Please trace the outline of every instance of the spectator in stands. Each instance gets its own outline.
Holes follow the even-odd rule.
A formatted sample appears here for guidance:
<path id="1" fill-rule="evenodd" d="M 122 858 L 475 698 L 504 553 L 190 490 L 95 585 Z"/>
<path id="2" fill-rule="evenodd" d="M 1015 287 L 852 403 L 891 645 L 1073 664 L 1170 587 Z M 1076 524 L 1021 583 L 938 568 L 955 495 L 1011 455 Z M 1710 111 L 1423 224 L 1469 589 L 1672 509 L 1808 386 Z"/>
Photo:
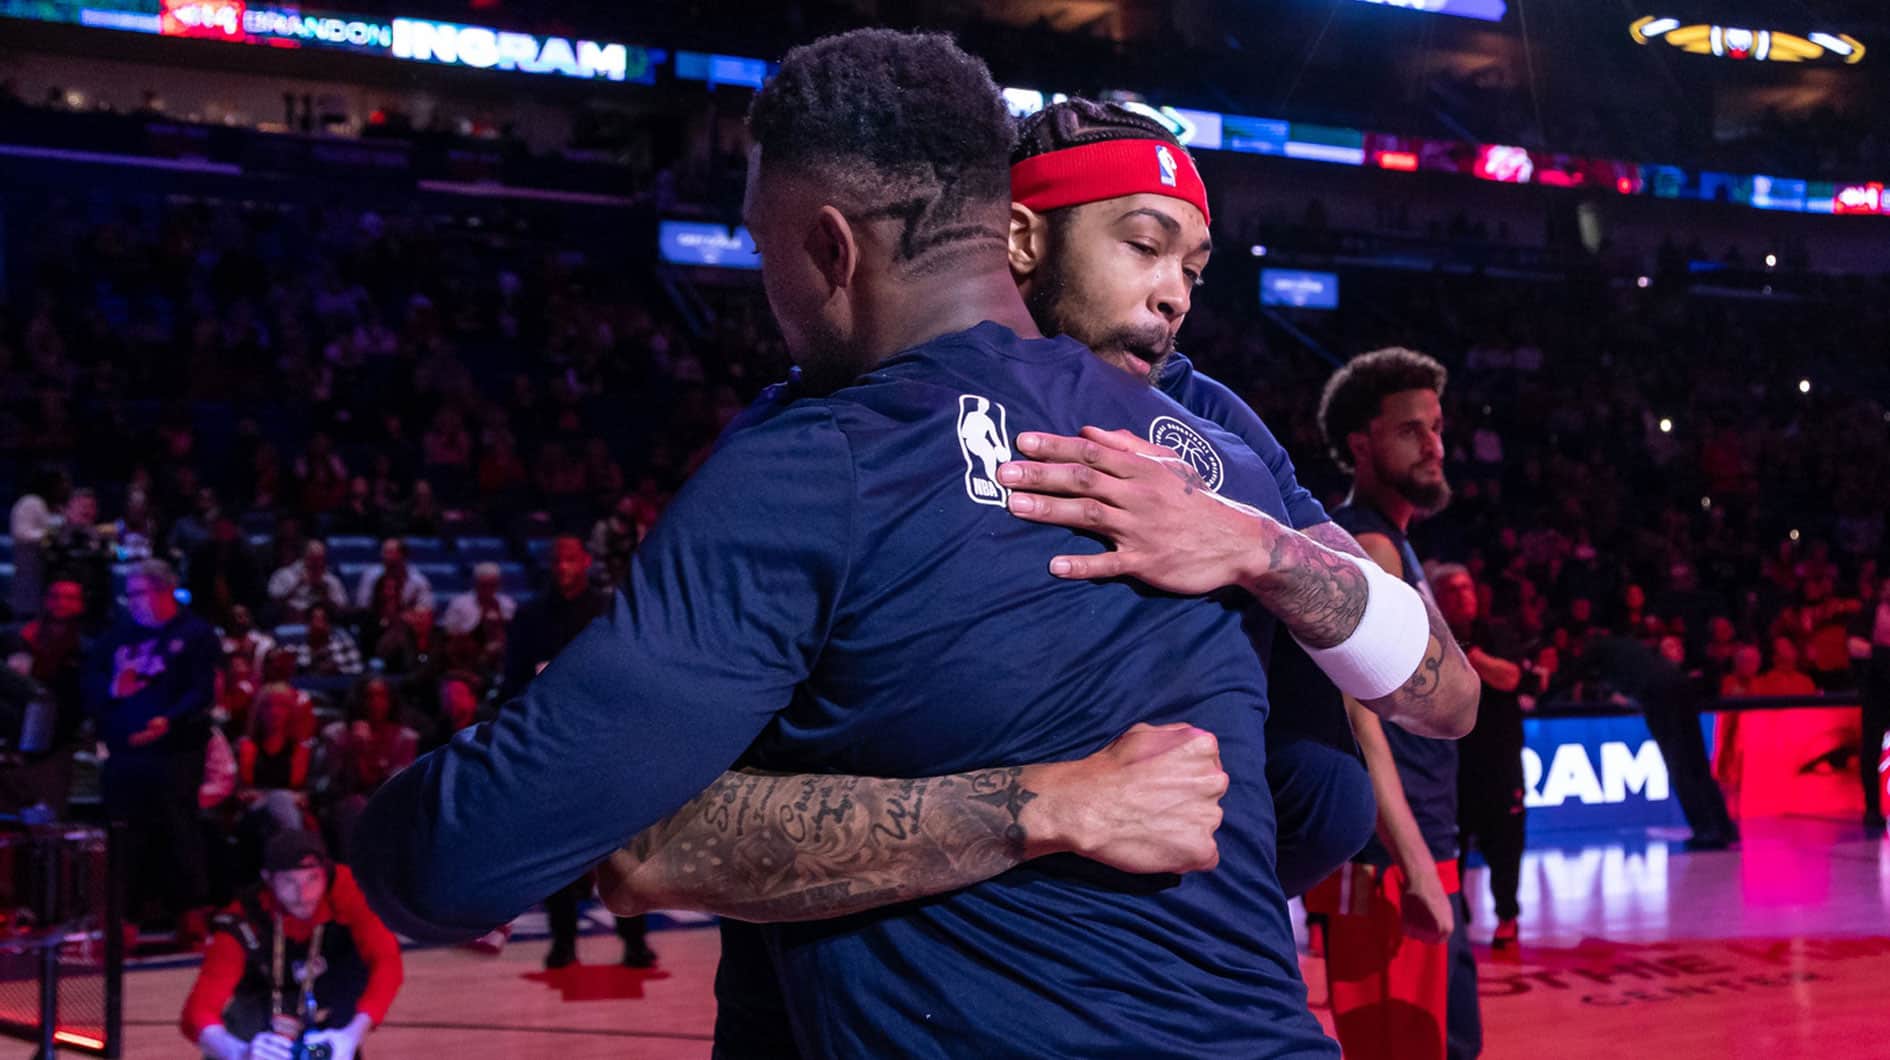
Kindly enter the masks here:
<path id="1" fill-rule="evenodd" d="M 348 496 L 342 507 L 332 514 L 329 529 L 332 534 L 354 536 L 377 536 L 385 532 L 385 517 L 377 502 L 370 482 L 366 477 L 357 475 L 350 480 Z"/>
<path id="2" fill-rule="evenodd" d="M 1773 639 L 1772 667 L 1753 680 L 1753 694 L 1761 696 L 1815 696 L 1819 690 L 1811 678 L 1800 669 L 1801 653 L 1797 643 L 1788 636 L 1778 636 Z"/>
<path id="3" fill-rule="evenodd" d="M 425 478 L 414 481 L 411 497 L 400 514 L 401 524 L 405 533 L 412 535 L 432 535 L 440 533 L 446 514 L 440 509 L 433 486 Z"/>
<path id="4" fill-rule="evenodd" d="M 239 653 L 226 655 L 218 680 L 217 703 L 214 713 L 218 725 L 227 733 L 242 733 L 247 732 L 252 711 L 261 686 L 259 666 L 251 656 Z"/>
<path id="5" fill-rule="evenodd" d="M 8 804 L 21 807 L 43 805 L 56 817 L 64 817 L 72 790 L 74 763 L 84 719 L 83 676 L 88 644 L 84 629 L 84 603 L 82 586 L 70 578 L 58 578 L 46 587 L 40 617 L 26 624 L 19 633 L 27 656 L 26 674 L 47 693 L 54 712 L 46 745 L 28 750 L 23 762 L 0 771 L 0 785 L 6 789 Z"/>
<path id="6" fill-rule="evenodd" d="M 530 475 L 518 453 L 516 441 L 508 430 L 483 449 L 478 462 L 477 485 L 482 498 L 490 505 L 514 506 L 516 495 L 529 486 Z"/>
<path id="7" fill-rule="evenodd" d="M 387 633 L 376 647 L 376 657 L 382 661 L 385 672 L 401 677 L 400 691 L 410 707 L 428 719 L 431 726 L 437 728 L 441 717 L 437 681 L 450 668 L 445 636 L 437 630 L 433 611 L 424 607 L 413 607 L 403 613 L 402 622 Z"/>
<path id="8" fill-rule="evenodd" d="M 462 499 L 469 484 L 472 461 L 473 440 L 458 410 L 451 407 L 442 407 L 435 415 L 421 445 L 423 470 L 430 480 L 441 485 L 449 498 Z"/>
<path id="9" fill-rule="evenodd" d="M 400 621 L 385 633 L 375 647 L 375 656 L 383 662 L 386 672 L 393 674 L 410 674 L 426 669 L 432 660 L 444 658 L 443 638 L 437 629 L 433 612 L 425 607 L 412 607 L 401 611 Z"/>
<path id="10" fill-rule="evenodd" d="M 375 581 L 370 605 L 360 622 L 361 639 L 363 643 L 376 646 L 376 656 L 382 638 L 400 626 L 405 612 L 401 597 L 404 586 L 394 575 L 384 574 Z"/>
<path id="11" fill-rule="evenodd" d="M 268 595 L 274 603 L 282 621 L 304 622 L 311 608 L 322 603 L 332 608 L 346 608 L 347 596 L 339 579 L 327 569 L 327 548 L 321 541 L 309 541 L 304 549 L 301 561 L 281 568 L 272 575 L 267 586 Z"/>
<path id="12" fill-rule="evenodd" d="M 274 444 L 265 442 L 257 448 L 252 458 L 249 477 L 250 509 L 259 511 L 276 509 L 281 503 L 283 478 L 280 455 Z"/>
<path id="13" fill-rule="evenodd" d="M 301 512 L 311 516 L 326 514 L 340 507 L 346 498 L 349 485 L 349 476 L 344 462 L 334 450 L 332 441 L 326 433 L 318 431 L 310 437 L 305 453 L 295 460 L 293 471 L 299 493 Z"/>
<path id="14" fill-rule="evenodd" d="M 1722 697 L 1734 698 L 1754 696 L 1764 694 L 1757 690 L 1762 664 L 1762 654 L 1758 646 L 1750 643 L 1740 643 L 1734 649 L 1730 671 L 1720 680 L 1719 693 Z"/>
<path id="15" fill-rule="evenodd" d="M 193 579 L 188 559 L 212 540 L 213 528 L 223 514 L 215 492 L 211 487 L 198 487 L 191 495 L 191 509 L 175 522 L 165 542 L 166 548 L 171 555 L 187 559 L 184 573 L 187 579 Z"/>
<path id="16" fill-rule="evenodd" d="M 266 656 L 277 647 L 274 638 L 256 628 L 249 608 L 239 604 L 230 609 L 229 619 L 222 629 L 223 650 L 226 655 L 244 655 L 251 661 L 255 670 L 259 673 Z"/>
<path id="17" fill-rule="evenodd" d="M 317 835 L 291 830 L 277 835 L 263 851 L 261 888 L 251 889 L 218 916 L 203 963 L 184 1005 L 180 1026 L 185 1038 L 213 1060 L 289 1060 L 304 1029 L 310 1046 L 325 1046 L 332 1060 L 353 1060 L 367 1034 L 384 1020 L 404 977 L 399 941 L 368 907 L 348 867 L 331 863 Z M 302 1021 L 311 1006 L 318 1015 L 318 1027 L 304 1028 Z"/>
<path id="18" fill-rule="evenodd" d="M 123 562 L 153 557 L 159 536 L 157 520 L 146 491 L 141 488 L 133 488 L 126 494 L 124 512 L 111 526 L 110 536 L 116 547 L 116 556 Z"/>
<path id="19" fill-rule="evenodd" d="M 388 778 L 411 763 L 417 755 L 420 734 L 397 718 L 392 687 L 387 679 L 375 676 L 361 683 L 350 701 L 347 720 L 333 722 L 323 730 L 321 742 L 327 771 L 326 814 L 345 860 L 351 827 L 370 795 Z"/>
<path id="20" fill-rule="evenodd" d="M 318 603 L 309 609 L 307 617 L 307 631 L 305 640 L 295 646 L 298 668 L 302 674 L 323 677 L 360 675 L 364 669 L 364 662 L 357 643 L 351 634 L 336 623 L 337 610 L 327 603 Z"/>
<path id="21" fill-rule="evenodd" d="M 62 472 L 49 470 L 40 472 L 36 484 L 15 501 L 10 511 L 9 532 L 13 540 L 13 559 L 15 567 L 10 603 L 17 618 L 28 618 L 37 613 L 48 573 L 50 539 L 58 525 L 54 510 L 62 507 L 70 490 L 70 482 Z"/>
<path id="22" fill-rule="evenodd" d="M 1732 620 L 1724 615 L 1715 615 L 1709 622 L 1707 642 L 1703 655 L 1704 661 L 1708 674 L 1718 680 L 1732 671 L 1735 657 L 1738 648 L 1737 629 Z"/>
<path id="23" fill-rule="evenodd" d="M 438 690 L 441 717 L 445 724 L 445 735 L 448 739 L 453 734 L 471 726 L 478 721 L 482 702 L 483 682 L 475 675 L 465 671 L 454 670 L 446 673 L 439 681 Z"/>
<path id="24" fill-rule="evenodd" d="M 187 583 L 190 588 L 193 606 L 209 621 L 226 622 L 233 609 L 261 604 L 265 598 L 264 586 L 257 572 L 252 553 L 237 524 L 227 516 L 218 514 L 211 524 L 208 537 L 187 554 Z"/>
<path id="25" fill-rule="evenodd" d="M 407 547 L 400 538 L 390 537 L 382 541 L 380 548 L 381 561 L 363 572 L 355 591 L 355 606 L 365 611 L 374 605 L 374 586 L 384 576 L 400 587 L 399 600 L 402 608 L 424 607 L 430 609 L 435 605 L 430 583 L 424 574 L 409 565 Z"/>
<path id="26" fill-rule="evenodd" d="M 517 612 L 516 600 L 501 591 L 502 570 L 496 562 L 482 562 L 474 568 L 472 590 L 451 599 L 439 623 L 449 637 L 466 638 L 476 646 L 479 658 L 490 657 L 502 663 L 507 628 Z"/>
<path id="27" fill-rule="evenodd" d="M 1647 597 L 1644 589 L 1638 584 L 1629 584 L 1623 592 L 1621 609 L 1613 628 L 1622 635 L 1633 637 L 1641 636 L 1646 627 L 1647 613 Z"/>
<path id="28" fill-rule="evenodd" d="M 87 617 L 94 623 L 104 622 L 110 614 L 112 597 L 111 584 L 112 547 L 100 529 L 98 504 L 95 493 L 88 487 L 73 490 L 60 518 L 47 538 L 47 567 L 49 572 L 76 578 L 85 589 Z"/>
<path id="29" fill-rule="evenodd" d="M 244 809 L 248 825 L 264 840 L 279 831 L 304 828 L 304 812 L 307 808 L 311 748 L 293 732 L 301 695 L 294 687 L 277 682 L 261 688 L 244 733 L 236 748 L 238 768 L 237 798 Z"/>
<path id="30" fill-rule="evenodd" d="M 126 582 L 127 612 L 98 642 L 86 664 L 84 700 L 109 753 L 100 776 L 104 808 L 110 819 L 126 823 L 133 915 L 143 915 L 156 903 L 167 916 L 184 915 L 206 902 L 205 856 L 197 818 L 197 795 L 211 723 L 220 646 L 214 630 L 176 603 L 176 577 L 167 564 L 153 560 L 140 564 Z"/>
<path id="31" fill-rule="evenodd" d="M 630 558 L 648 527 L 638 519 L 643 509 L 638 497 L 625 493 L 617 499 L 610 513 L 593 526 L 587 546 L 589 553 L 603 561 L 612 584 L 620 584 L 627 575 Z"/>

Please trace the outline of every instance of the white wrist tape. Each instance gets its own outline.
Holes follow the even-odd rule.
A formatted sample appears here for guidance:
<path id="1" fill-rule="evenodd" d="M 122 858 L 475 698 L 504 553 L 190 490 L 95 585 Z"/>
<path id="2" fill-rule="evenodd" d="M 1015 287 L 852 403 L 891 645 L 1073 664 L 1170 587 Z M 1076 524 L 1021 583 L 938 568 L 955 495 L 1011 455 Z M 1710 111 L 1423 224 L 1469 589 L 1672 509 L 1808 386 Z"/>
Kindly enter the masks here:
<path id="1" fill-rule="evenodd" d="M 1360 568 L 1366 577 L 1368 592 L 1367 606 L 1354 632 L 1343 642 L 1327 649 L 1312 648 L 1299 640 L 1300 646 L 1341 691 L 1361 701 L 1377 700 L 1399 689 L 1417 669 L 1429 644 L 1429 620 L 1423 601 L 1418 592 L 1371 561 L 1339 553 Z"/>

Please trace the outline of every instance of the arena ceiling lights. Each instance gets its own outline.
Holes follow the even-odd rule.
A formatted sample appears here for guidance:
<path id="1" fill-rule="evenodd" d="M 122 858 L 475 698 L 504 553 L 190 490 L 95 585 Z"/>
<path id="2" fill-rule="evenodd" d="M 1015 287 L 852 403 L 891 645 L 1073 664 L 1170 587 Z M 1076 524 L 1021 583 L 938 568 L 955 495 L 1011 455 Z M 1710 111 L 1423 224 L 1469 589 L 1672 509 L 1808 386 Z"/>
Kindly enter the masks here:
<path id="1" fill-rule="evenodd" d="M 1678 18 L 1645 16 L 1630 24 L 1630 36 L 1641 46 L 1662 43 L 1687 53 L 1739 61 L 1805 63 L 1856 64 L 1863 59 L 1866 49 L 1862 42 L 1847 34 L 1811 32 L 1803 36 L 1778 30 L 1734 27 L 1703 23 L 1684 24 Z"/>

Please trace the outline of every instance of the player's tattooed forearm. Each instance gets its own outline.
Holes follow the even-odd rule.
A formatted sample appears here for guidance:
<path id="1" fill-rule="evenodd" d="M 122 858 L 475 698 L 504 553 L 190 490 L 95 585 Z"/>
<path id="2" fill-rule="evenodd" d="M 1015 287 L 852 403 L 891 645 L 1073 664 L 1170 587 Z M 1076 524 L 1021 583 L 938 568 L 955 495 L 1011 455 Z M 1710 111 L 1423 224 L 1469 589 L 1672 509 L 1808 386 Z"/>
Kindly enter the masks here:
<path id="1" fill-rule="evenodd" d="M 1278 574 L 1261 586 L 1257 594 L 1262 605 L 1284 622 L 1300 640 L 1312 648 L 1329 648 L 1344 642 L 1356 628 L 1365 611 L 1369 590 L 1365 575 L 1355 564 L 1297 533 L 1281 532 L 1273 543 L 1269 556 L 1269 568 Z"/>
<path id="2" fill-rule="evenodd" d="M 1007 870 L 1023 860 L 1028 836 L 1022 809 L 1038 796 L 1025 785 L 1022 769 L 1008 767 L 913 781 L 812 775 L 789 777 L 730 772 L 674 815 L 634 839 L 626 848 L 641 887 L 684 906 L 760 922 L 817 919 L 843 915 L 970 885 Z"/>

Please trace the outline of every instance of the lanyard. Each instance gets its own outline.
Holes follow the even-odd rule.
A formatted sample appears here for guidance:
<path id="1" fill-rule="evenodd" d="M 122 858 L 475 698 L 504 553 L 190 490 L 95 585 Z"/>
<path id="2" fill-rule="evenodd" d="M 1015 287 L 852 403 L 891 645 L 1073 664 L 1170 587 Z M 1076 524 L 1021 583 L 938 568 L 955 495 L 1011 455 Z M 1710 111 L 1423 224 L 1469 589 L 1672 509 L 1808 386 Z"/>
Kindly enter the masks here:
<path id="1" fill-rule="evenodd" d="M 282 1007 L 282 1000 L 285 965 L 285 935 L 282 915 L 275 913 L 274 917 L 274 930 L 272 958 L 270 1015 L 299 1015 L 299 1013 L 288 1013 Z M 302 975 L 297 982 L 299 989 L 297 1004 L 311 991 L 314 980 L 320 973 L 319 964 L 324 923 L 316 923 L 313 928 L 307 954 L 303 963 Z"/>

